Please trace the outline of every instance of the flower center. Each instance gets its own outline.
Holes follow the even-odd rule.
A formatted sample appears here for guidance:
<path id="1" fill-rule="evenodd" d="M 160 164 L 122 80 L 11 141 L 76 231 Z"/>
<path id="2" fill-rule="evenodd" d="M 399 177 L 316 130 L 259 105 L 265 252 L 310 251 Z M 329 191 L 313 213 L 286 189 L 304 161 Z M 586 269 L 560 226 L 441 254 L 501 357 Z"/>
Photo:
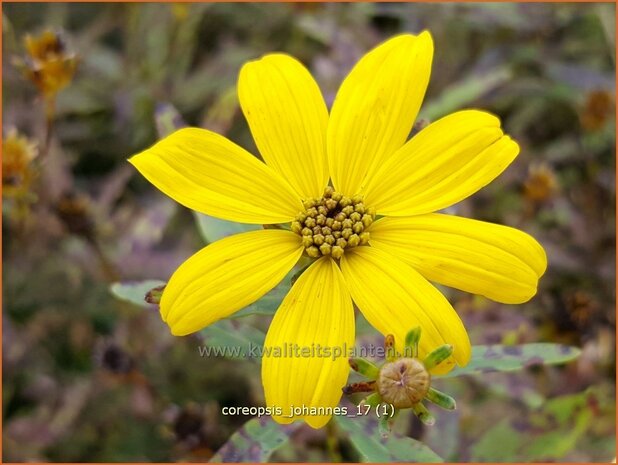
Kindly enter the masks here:
<path id="1" fill-rule="evenodd" d="M 368 244 L 370 235 L 366 230 L 371 224 L 375 217 L 375 209 L 365 207 L 362 196 L 358 195 L 351 197 L 344 196 L 329 186 L 325 189 L 322 197 L 304 200 L 305 211 L 299 214 L 290 226 L 292 230 L 301 236 L 307 255 L 315 258 L 328 255 L 338 259 L 342 257 L 345 249 Z"/>

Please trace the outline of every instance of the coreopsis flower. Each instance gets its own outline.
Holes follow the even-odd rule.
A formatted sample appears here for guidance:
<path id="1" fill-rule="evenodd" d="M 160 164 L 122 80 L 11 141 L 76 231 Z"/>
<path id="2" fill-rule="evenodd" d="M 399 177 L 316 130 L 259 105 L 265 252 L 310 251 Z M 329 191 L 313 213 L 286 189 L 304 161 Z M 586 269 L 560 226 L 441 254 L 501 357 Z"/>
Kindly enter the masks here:
<path id="1" fill-rule="evenodd" d="M 541 203 L 553 197 L 558 188 L 558 182 L 554 171 L 548 163 L 538 163 L 530 166 L 529 169 L 528 176 L 524 183 L 523 190 L 525 197 L 533 203 Z"/>
<path id="2" fill-rule="evenodd" d="M 77 59 L 75 53 L 68 49 L 66 42 L 61 33 L 48 30 L 37 36 L 27 35 L 24 40 L 27 56 L 22 59 L 16 59 L 15 63 L 21 70 L 24 75 L 35 84 L 43 96 L 47 98 L 52 98 L 72 81 L 77 65 Z"/>
<path id="3" fill-rule="evenodd" d="M 402 351 L 407 329 L 419 326 L 425 335 L 418 348 L 421 359 L 444 343 L 454 345 L 453 354 L 435 369 L 443 372 L 469 361 L 471 345 L 462 322 L 445 297 L 429 281 L 440 283 L 507 303 L 525 302 L 535 294 L 538 280 L 547 268 L 544 250 L 532 237 L 516 229 L 435 212 L 468 197 L 498 176 L 517 157 L 519 146 L 501 131 L 499 118 L 478 110 L 461 111 L 434 122 L 406 142 L 425 93 L 431 70 L 433 43 L 428 31 L 418 35 L 402 34 L 378 46 L 358 61 L 343 83 L 329 113 L 318 86 L 304 66 L 286 54 L 270 54 L 242 66 L 238 83 L 239 100 L 264 163 L 231 141 L 206 129 L 182 128 L 129 160 L 155 186 L 184 206 L 222 219 L 257 224 L 290 224 L 290 230 L 266 229 L 231 236 L 210 244 L 183 263 L 170 278 L 160 301 L 161 315 L 176 336 L 192 333 L 254 302 L 275 286 L 303 255 L 316 259 L 294 283 L 277 311 L 267 333 L 262 363 L 262 377 L 267 406 L 282 408 L 273 418 L 283 424 L 301 418 L 316 429 L 330 419 L 329 409 L 337 405 L 348 374 L 347 352 L 339 357 L 320 354 L 290 356 L 282 350 L 289 346 L 327 348 L 330 355 L 354 346 L 354 303 L 380 333 L 394 335 L 397 351 Z M 296 413 L 290 405 L 314 410 Z"/>
<path id="4" fill-rule="evenodd" d="M 610 118 L 615 114 L 615 96 L 611 92 L 601 89 L 592 91 L 588 93 L 582 109 L 580 112 L 580 120 L 584 129 L 591 132 L 597 131 L 602 129 Z"/>
<path id="5" fill-rule="evenodd" d="M 8 197 L 15 197 L 28 192 L 31 183 L 35 175 L 34 168 L 32 164 L 33 160 L 38 156 L 38 150 L 37 145 L 26 137 L 18 133 L 15 128 L 9 128 L 2 142 L 2 180 L 3 196 Z"/>

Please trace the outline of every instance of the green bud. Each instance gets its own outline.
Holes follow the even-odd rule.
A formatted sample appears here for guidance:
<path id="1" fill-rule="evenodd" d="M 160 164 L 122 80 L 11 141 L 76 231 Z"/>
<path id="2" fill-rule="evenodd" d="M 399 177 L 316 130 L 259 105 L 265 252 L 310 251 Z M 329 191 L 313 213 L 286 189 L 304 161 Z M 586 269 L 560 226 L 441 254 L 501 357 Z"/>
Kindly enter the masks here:
<path id="1" fill-rule="evenodd" d="M 331 228 L 334 222 L 334 219 L 330 217 L 327 217 L 325 225 L 330 228 Z"/>
<path id="2" fill-rule="evenodd" d="M 335 220 L 333 223 L 332 228 L 334 231 L 343 229 L 342 228 L 342 223 L 339 221 Z"/>
<path id="3" fill-rule="evenodd" d="M 303 206 L 306 208 L 304 209 L 309 209 L 315 206 L 316 204 L 316 203 L 315 199 L 307 199 L 303 201 Z"/>
<path id="4" fill-rule="evenodd" d="M 345 239 L 341 238 L 337 238 L 336 241 L 336 245 L 342 248 L 345 248 L 347 244 L 347 242 Z"/>
<path id="5" fill-rule="evenodd" d="M 350 219 L 354 222 L 360 221 L 362 217 L 361 217 L 360 213 L 356 212 L 351 212 L 353 213 L 349 214 L 349 219 Z"/>
<path id="6" fill-rule="evenodd" d="M 360 213 L 360 214 L 364 214 L 365 212 L 365 208 L 364 204 L 361 203 L 354 206 L 354 211 Z"/>
<path id="7" fill-rule="evenodd" d="M 336 201 L 338 202 L 342 199 L 343 195 L 342 194 L 338 192 L 334 192 L 331 197 Z"/>
<path id="8" fill-rule="evenodd" d="M 433 388 L 430 388 L 426 396 L 427 400 L 431 401 L 433 403 L 445 409 L 450 410 L 456 410 L 456 403 L 454 399 L 448 395 L 441 392 Z"/>
<path id="9" fill-rule="evenodd" d="M 324 216 L 328 214 L 328 210 L 325 206 L 321 205 L 317 207 L 318 215 L 324 215 Z"/>
<path id="10" fill-rule="evenodd" d="M 321 233 L 325 236 L 331 235 L 332 234 L 332 230 L 330 227 L 326 226 L 325 226 L 321 228 Z"/>
<path id="11" fill-rule="evenodd" d="M 308 236 L 312 235 L 312 230 L 306 227 L 302 229 L 301 234 L 304 236 Z"/>
<path id="12" fill-rule="evenodd" d="M 359 194 L 357 194 L 351 198 L 353 204 L 358 204 L 363 202 L 363 196 Z"/>
<path id="13" fill-rule="evenodd" d="M 328 186 L 324 189 L 323 197 L 325 198 L 329 198 L 332 197 L 333 193 L 335 192 L 333 188 L 334 187 Z"/>
<path id="14" fill-rule="evenodd" d="M 347 240 L 348 240 L 353 233 L 351 228 L 346 228 L 342 230 L 342 237 Z"/>
<path id="15" fill-rule="evenodd" d="M 313 244 L 317 245 L 318 246 L 322 245 L 324 242 L 324 236 L 321 234 L 315 234 L 313 237 Z"/>
<path id="16" fill-rule="evenodd" d="M 333 231 L 333 236 L 334 236 L 336 240 L 340 238 L 341 238 L 341 231 Z"/>
<path id="17" fill-rule="evenodd" d="M 361 221 L 365 227 L 369 227 L 372 223 L 373 222 L 373 218 L 370 216 L 372 215 L 364 214 L 362 217 Z"/>
<path id="18" fill-rule="evenodd" d="M 347 218 L 341 222 L 342 228 L 346 229 L 347 228 L 352 228 L 353 224 L 353 222 L 351 219 Z"/>
<path id="19" fill-rule="evenodd" d="M 307 209 L 306 213 L 308 217 L 316 217 L 318 213 L 317 208 L 313 207 Z"/>
<path id="20" fill-rule="evenodd" d="M 334 245 L 336 241 L 336 240 L 332 234 L 328 234 L 330 235 L 325 236 L 324 242 L 330 245 Z"/>
<path id="21" fill-rule="evenodd" d="M 310 217 L 305 220 L 305 226 L 309 228 L 312 228 L 316 226 L 316 219 L 312 217 Z"/>
<path id="22" fill-rule="evenodd" d="M 303 236 L 302 239 L 302 243 L 305 248 L 312 246 L 314 242 L 313 240 L 313 236 Z"/>
<path id="23" fill-rule="evenodd" d="M 355 371 L 368 378 L 374 380 L 378 378 L 379 374 L 379 368 L 372 363 L 362 358 L 350 358 L 349 363 L 350 367 Z"/>
<path id="24" fill-rule="evenodd" d="M 449 344 L 444 345 L 439 347 L 433 351 L 427 356 L 423 362 L 428 371 L 441 363 L 452 355 L 453 351 L 453 346 Z"/>
<path id="25" fill-rule="evenodd" d="M 370 235 L 370 233 L 368 232 L 362 232 L 359 237 L 360 239 L 360 243 L 361 245 L 365 245 L 369 243 Z"/>
<path id="26" fill-rule="evenodd" d="M 348 217 L 342 212 L 338 212 L 334 217 L 334 220 L 341 223 L 342 222 Z"/>
<path id="27" fill-rule="evenodd" d="M 364 228 L 363 224 L 359 222 L 356 223 L 355 222 L 352 228 L 352 230 L 357 234 L 361 234 L 359 233 L 363 232 Z"/>
<path id="28" fill-rule="evenodd" d="M 316 220 L 317 225 L 324 225 L 326 221 L 326 216 L 323 214 L 319 214 Z"/>

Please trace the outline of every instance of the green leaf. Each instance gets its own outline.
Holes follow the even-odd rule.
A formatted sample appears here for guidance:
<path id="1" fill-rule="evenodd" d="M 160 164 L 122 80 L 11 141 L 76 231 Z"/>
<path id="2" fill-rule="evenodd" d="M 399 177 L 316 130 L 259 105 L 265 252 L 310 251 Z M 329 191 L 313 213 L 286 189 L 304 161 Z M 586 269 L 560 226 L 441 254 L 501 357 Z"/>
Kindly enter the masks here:
<path id="1" fill-rule="evenodd" d="M 233 319 L 242 318 L 251 315 L 265 315 L 272 316 L 279 307 L 283 299 L 289 291 L 291 287 L 289 278 L 286 279 L 254 303 L 229 316 Z"/>
<path id="2" fill-rule="evenodd" d="M 152 289 L 165 284 L 165 281 L 155 280 L 143 280 L 145 281 L 127 282 L 119 282 L 113 283 L 110 287 L 111 293 L 118 299 L 143 307 L 147 307 L 152 306 L 145 301 L 146 294 Z"/>
<path id="3" fill-rule="evenodd" d="M 265 337 L 264 333 L 258 329 L 243 323 L 236 321 L 231 321 L 226 319 L 217 322 L 201 330 L 200 333 L 203 337 L 204 341 L 204 345 L 199 348 L 200 355 L 204 357 L 220 357 L 250 360 L 254 362 L 259 362 L 259 351 L 263 345 Z"/>
<path id="4" fill-rule="evenodd" d="M 187 126 L 186 124 L 177 110 L 174 106 L 168 103 L 157 103 L 155 111 L 155 121 L 158 137 L 163 138 L 183 127 Z"/>
<path id="5" fill-rule="evenodd" d="M 591 406 L 600 402 L 594 389 L 590 389 L 584 392 L 558 397 L 550 400 L 541 408 L 516 418 L 506 418 L 488 430 L 470 449 L 472 461 L 493 461 L 559 462 L 569 458 L 568 454 L 574 451 L 582 451 L 581 441 L 586 441 L 586 433 L 594 426 L 594 415 Z M 615 456 L 615 449 L 607 455 Z"/>
<path id="6" fill-rule="evenodd" d="M 238 223 L 219 219 L 198 212 L 194 212 L 200 234 L 203 239 L 206 243 L 211 243 L 228 236 L 239 233 L 262 229 L 262 225 Z"/>
<path id="7" fill-rule="evenodd" d="M 350 441 L 359 454 L 362 461 L 366 463 L 393 462 L 414 462 L 437 463 L 443 462 L 442 458 L 421 442 L 408 437 L 401 437 L 392 432 L 387 439 L 380 436 L 378 421 L 372 417 L 366 416 L 358 416 L 354 417 L 338 416 L 336 420 L 343 430 L 348 433 Z"/>
<path id="8" fill-rule="evenodd" d="M 303 425 L 298 422 L 288 425 L 281 425 L 275 422 L 268 416 L 264 416 L 250 420 L 231 436 L 229 440 L 220 448 L 210 461 L 220 463 L 225 462 L 246 463 L 244 462 L 262 463 L 266 462 L 275 451 L 290 439 L 290 435 Z"/>
<path id="9" fill-rule="evenodd" d="M 469 364 L 464 367 L 457 367 L 447 374 L 439 377 L 445 378 L 472 374 L 495 372 L 505 372 L 518 370 L 532 366 L 562 364 L 577 358 L 581 352 L 578 348 L 559 344 L 543 343 L 533 343 L 529 344 L 508 346 L 502 345 L 480 345 L 472 347 L 472 355 Z"/>
<path id="10" fill-rule="evenodd" d="M 511 74 L 509 70 L 505 68 L 498 68 L 481 75 L 474 74 L 468 77 L 458 83 L 451 86 L 446 89 L 441 93 L 439 98 L 433 100 L 422 109 L 420 114 L 420 118 L 433 121 L 446 115 L 454 111 L 460 110 L 507 81 L 511 78 Z"/>

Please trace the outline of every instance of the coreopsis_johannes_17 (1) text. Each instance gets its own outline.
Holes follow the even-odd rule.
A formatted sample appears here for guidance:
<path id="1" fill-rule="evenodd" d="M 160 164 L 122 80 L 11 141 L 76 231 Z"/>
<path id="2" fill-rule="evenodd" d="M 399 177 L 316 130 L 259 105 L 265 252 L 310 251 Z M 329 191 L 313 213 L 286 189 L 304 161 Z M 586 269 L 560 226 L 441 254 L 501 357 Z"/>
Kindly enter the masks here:
<path id="1" fill-rule="evenodd" d="M 520 147 L 501 130 L 499 118 L 483 111 L 466 110 L 442 117 L 407 141 L 430 79 L 434 43 L 428 30 L 417 35 L 401 34 L 384 42 L 363 56 L 343 81 L 329 113 L 319 87 L 306 68 L 293 57 L 278 52 L 244 64 L 238 79 L 238 99 L 264 163 L 225 137 L 204 129 L 184 127 L 128 160 L 158 189 L 186 207 L 221 219 L 254 224 L 289 224 L 289 229 L 266 229 L 237 234 L 211 243 L 184 262 L 171 276 L 160 301 L 160 314 L 175 336 L 191 334 L 251 304 L 277 285 L 304 254 L 314 260 L 293 285 L 273 317 L 264 342 L 273 355 L 262 354 L 262 380 L 267 406 L 282 410 L 272 418 L 283 424 L 302 418 L 315 429 L 324 426 L 331 416 L 327 412 L 338 404 L 349 373 L 347 357 L 276 357 L 274 348 L 288 346 L 354 347 L 354 303 L 378 332 L 395 336 L 396 349 L 402 351 L 409 328 L 421 327 L 424 335 L 418 351 L 421 358 L 443 343 L 455 346 L 451 357 L 435 369 L 444 372 L 470 361 L 471 347 L 467 333 L 455 310 L 431 281 L 511 304 L 524 302 L 534 296 L 547 263 L 544 250 L 534 238 L 513 228 L 435 212 L 461 201 L 491 182 L 516 158 Z M 291 405 L 317 409 L 318 415 L 292 415 Z"/>

